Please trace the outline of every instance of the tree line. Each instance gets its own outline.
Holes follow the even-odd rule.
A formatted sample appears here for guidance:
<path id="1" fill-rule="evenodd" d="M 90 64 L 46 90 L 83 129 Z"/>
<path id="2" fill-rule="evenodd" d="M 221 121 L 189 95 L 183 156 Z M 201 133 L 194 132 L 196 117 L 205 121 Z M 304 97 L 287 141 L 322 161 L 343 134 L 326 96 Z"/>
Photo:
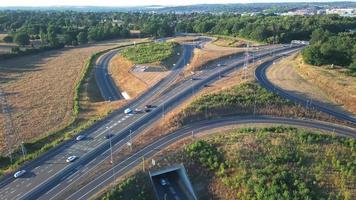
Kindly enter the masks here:
<path id="1" fill-rule="evenodd" d="M 304 59 L 307 63 L 319 66 L 328 64 L 331 65 L 337 65 L 347 67 L 352 71 L 356 71 L 356 33 L 350 33 L 346 32 L 334 33 L 324 29 L 316 29 L 312 34 L 310 42 L 311 45 L 307 47 L 303 50 L 302 55 Z"/>
<path id="2" fill-rule="evenodd" d="M 293 40 L 310 40 L 314 31 L 322 29 L 330 33 L 330 35 L 340 35 L 342 33 L 356 28 L 356 21 L 354 18 L 342 17 L 335 15 L 293 16 L 279 16 L 272 14 L 265 15 L 261 14 L 250 16 L 245 16 L 238 14 L 218 14 L 200 13 L 178 14 L 172 13 L 158 14 L 154 13 L 94 12 L 52 11 L 0 11 L 0 32 L 10 33 L 14 38 L 6 38 L 7 41 L 13 40 L 20 45 L 28 45 L 30 39 L 36 39 L 41 40 L 41 44 L 47 46 L 58 46 L 83 44 L 92 41 L 97 41 L 131 36 L 129 30 L 139 30 L 139 37 L 165 37 L 174 35 L 176 33 L 185 32 L 215 34 L 238 37 L 269 43 L 287 43 Z M 349 61 L 344 63 L 348 65 Z"/>

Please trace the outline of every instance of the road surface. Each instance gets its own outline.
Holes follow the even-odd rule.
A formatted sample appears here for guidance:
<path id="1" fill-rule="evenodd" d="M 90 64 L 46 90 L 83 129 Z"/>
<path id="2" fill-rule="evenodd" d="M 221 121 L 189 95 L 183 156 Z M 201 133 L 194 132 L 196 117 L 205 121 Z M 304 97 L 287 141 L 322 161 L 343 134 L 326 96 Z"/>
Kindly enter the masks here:
<path id="1" fill-rule="evenodd" d="M 350 115 L 339 110 L 336 110 L 326 106 L 327 105 L 319 103 L 316 101 L 310 101 L 310 99 L 307 99 L 301 96 L 291 93 L 280 88 L 272 83 L 268 78 L 266 74 L 267 69 L 276 61 L 268 61 L 258 66 L 255 72 L 255 76 L 259 83 L 270 91 L 275 93 L 283 97 L 293 101 L 299 104 L 304 105 L 307 107 L 321 111 L 330 115 L 338 119 L 349 123 L 355 126 L 356 124 L 356 118 Z"/>
<path id="2" fill-rule="evenodd" d="M 29 172 L 23 177 L 15 180 L 11 175 L 4 177 L 0 184 L 1 199 L 35 199 L 50 193 L 65 180 L 72 177 L 77 176 L 94 166 L 99 162 L 111 145 L 119 143 L 124 146 L 128 138 L 140 133 L 140 130 L 146 127 L 153 122 L 160 119 L 164 113 L 180 103 L 186 98 L 192 95 L 206 84 L 217 80 L 220 74 L 227 73 L 243 65 L 243 59 L 237 59 L 237 61 L 228 60 L 224 63 L 224 67 L 217 67 L 212 70 L 207 70 L 195 75 L 199 80 L 185 80 L 174 88 L 158 98 L 154 98 L 146 93 L 129 105 L 142 110 L 144 105 L 151 104 L 158 106 L 149 113 L 142 113 L 126 115 L 122 113 L 123 108 L 115 112 L 104 120 L 99 122 L 89 129 L 81 133 L 86 135 L 86 139 L 79 142 L 73 140 L 62 144 L 58 147 L 51 150 L 23 167 Z M 69 164 L 65 162 L 66 158 L 71 155 L 75 155 L 79 157 L 75 162 Z M 256 55 L 257 58 L 269 55 L 268 50 Z M 103 137 L 108 134 L 115 134 L 110 141 Z M 153 87 L 150 91 L 158 91 L 161 89 Z M 283 47 L 276 47 L 279 51 L 283 51 Z"/>
<path id="3" fill-rule="evenodd" d="M 59 199 L 63 198 L 70 199 L 87 199 L 92 196 L 111 183 L 118 177 L 122 176 L 135 167 L 142 165 L 142 156 L 147 160 L 159 151 L 176 142 L 184 138 L 190 137 L 194 137 L 209 130 L 228 126 L 252 124 L 254 125 L 259 124 L 282 125 L 320 130 L 321 131 L 332 132 L 339 135 L 350 137 L 356 137 L 356 130 L 351 128 L 340 126 L 318 121 L 310 120 L 294 119 L 274 117 L 264 116 L 248 116 L 246 117 L 233 117 L 211 120 L 204 121 L 189 125 L 175 132 L 165 136 L 150 144 L 149 144 L 134 154 L 128 156 L 122 161 L 106 172 L 102 172 L 87 184 L 77 188 L 75 183 L 79 181 L 95 171 L 95 168 L 81 173 L 80 176 L 70 178 L 65 180 L 56 188 L 40 198 L 41 199 Z M 105 155 L 106 155 L 97 166 L 98 167 L 101 163 L 110 158 L 110 153 L 108 150 Z M 116 151 L 120 151 L 120 148 L 113 150 Z"/>

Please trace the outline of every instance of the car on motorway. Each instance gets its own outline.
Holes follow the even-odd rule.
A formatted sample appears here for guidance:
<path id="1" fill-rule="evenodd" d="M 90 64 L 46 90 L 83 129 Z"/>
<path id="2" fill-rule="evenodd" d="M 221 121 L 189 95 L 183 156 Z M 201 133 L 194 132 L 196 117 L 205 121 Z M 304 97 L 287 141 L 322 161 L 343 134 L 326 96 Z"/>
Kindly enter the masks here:
<path id="1" fill-rule="evenodd" d="M 73 155 L 74 156 L 69 156 L 66 160 L 67 163 L 74 162 L 72 161 L 76 160 L 77 157 Z"/>
<path id="2" fill-rule="evenodd" d="M 103 137 L 106 139 L 109 139 L 113 137 L 115 135 L 113 134 L 107 134 Z"/>
<path id="3" fill-rule="evenodd" d="M 144 108 L 149 109 L 154 107 L 155 106 L 148 104 L 144 106 L 146 107 Z"/>
<path id="4" fill-rule="evenodd" d="M 167 179 L 166 178 L 162 178 L 161 180 L 160 178 L 160 184 L 163 186 L 169 185 L 169 183 Z"/>
<path id="5" fill-rule="evenodd" d="M 145 111 L 144 112 L 148 113 L 149 111 L 150 113 L 151 109 L 147 108 L 143 110 Z"/>
<path id="6" fill-rule="evenodd" d="M 26 172 L 26 170 L 19 170 L 21 171 L 17 171 L 14 175 L 14 178 L 18 178 L 25 174 Z"/>
<path id="7" fill-rule="evenodd" d="M 132 110 L 129 108 L 125 109 L 124 112 L 125 114 L 129 114 L 132 113 Z"/>
<path id="8" fill-rule="evenodd" d="M 84 139 L 86 137 L 83 135 L 79 135 L 76 137 L 76 141 L 80 141 Z"/>

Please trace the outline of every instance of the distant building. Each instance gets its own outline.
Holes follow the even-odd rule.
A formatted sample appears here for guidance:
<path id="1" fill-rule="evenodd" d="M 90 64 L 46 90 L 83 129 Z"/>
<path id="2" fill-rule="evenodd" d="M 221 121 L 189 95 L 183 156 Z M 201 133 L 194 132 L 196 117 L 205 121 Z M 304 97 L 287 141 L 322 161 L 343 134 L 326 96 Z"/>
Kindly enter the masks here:
<path id="1" fill-rule="evenodd" d="M 356 17 L 356 8 L 339 8 L 335 9 L 326 9 L 326 14 L 336 14 L 341 16 L 352 17 Z"/>
<path id="2" fill-rule="evenodd" d="M 285 16 L 305 16 L 318 14 L 317 13 L 318 10 L 317 10 L 313 8 L 307 8 L 303 9 L 300 9 L 292 11 L 289 11 L 285 13 L 281 13 L 280 15 Z"/>

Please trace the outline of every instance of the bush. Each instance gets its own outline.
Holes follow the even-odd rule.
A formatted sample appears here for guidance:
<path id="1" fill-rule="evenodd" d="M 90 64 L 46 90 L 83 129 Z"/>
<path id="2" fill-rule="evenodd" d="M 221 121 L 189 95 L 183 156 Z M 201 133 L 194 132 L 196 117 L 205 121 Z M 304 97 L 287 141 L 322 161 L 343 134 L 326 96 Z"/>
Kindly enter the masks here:
<path id="1" fill-rule="evenodd" d="M 147 174 L 139 173 L 134 176 L 130 177 L 105 194 L 105 196 L 101 199 L 104 200 L 108 200 L 125 199 L 146 200 L 154 199 L 150 183 L 149 178 Z"/>
<path id="2" fill-rule="evenodd" d="M 178 45 L 175 43 L 169 42 L 167 43 L 154 43 L 137 45 L 134 47 L 128 48 L 124 50 L 123 49 L 122 55 L 126 58 L 132 61 L 137 64 L 160 62 L 165 60 L 174 55 L 174 48 Z"/>
<path id="3" fill-rule="evenodd" d="M 217 169 L 223 170 L 224 166 L 223 167 L 222 157 L 218 150 L 213 146 L 205 141 L 201 140 L 188 146 L 185 150 L 189 157 L 199 160 L 199 161 L 204 167 L 208 167 L 211 170 L 219 170 Z"/>

